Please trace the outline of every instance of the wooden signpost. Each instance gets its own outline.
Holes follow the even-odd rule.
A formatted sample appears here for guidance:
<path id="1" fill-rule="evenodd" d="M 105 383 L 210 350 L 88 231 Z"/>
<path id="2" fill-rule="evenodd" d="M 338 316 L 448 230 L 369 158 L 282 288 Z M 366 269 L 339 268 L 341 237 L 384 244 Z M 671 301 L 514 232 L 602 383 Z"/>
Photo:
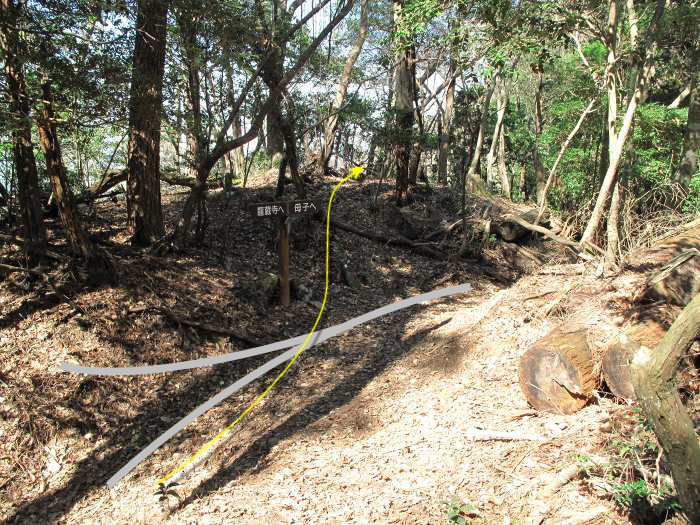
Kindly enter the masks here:
<path id="1" fill-rule="evenodd" d="M 307 199 L 308 200 L 288 201 L 282 201 L 262 203 L 255 203 L 250 206 L 250 210 L 253 216 L 259 219 L 272 218 L 276 218 L 279 225 L 279 239 L 278 246 L 280 281 L 280 301 L 283 306 L 289 306 L 290 302 L 289 257 L 289 235 L 290 223 L 287 219 L 292 216 L 317 213 L 319 207 L 317 203 Z"/>

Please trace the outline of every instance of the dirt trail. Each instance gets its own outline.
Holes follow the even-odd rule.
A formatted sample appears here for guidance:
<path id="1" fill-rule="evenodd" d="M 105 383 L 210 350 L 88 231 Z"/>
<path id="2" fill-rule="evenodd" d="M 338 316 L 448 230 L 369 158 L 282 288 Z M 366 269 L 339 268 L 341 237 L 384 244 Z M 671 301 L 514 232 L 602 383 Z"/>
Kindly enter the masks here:
<path id="1" fill-rule="evenodd" d="M 597 428 L 607 419 L 606 401 L 591 405 L 576 415 L 535 414 L 527 407 L 517 383 L 517 360 L 527 346 L 550 329 L 559 319 L 526 323 L 548 298 L 523 302 L 548 277 L 528 276 L 509 289 L 485 288 L 451 305 L 439 300 L 411 320 L 411 332 L 439 326 L 413 345 L 411 353 L 371 380 L 350 403 L 332 411 L 300 433 L 278 442 L 274 437 L 266 457 L 250 471 L 230 481 L 225 480 L 232 457 L 217 467 L 203 462 L 180 481 L 177 491 L 188 495 L 184 505 L 154 514 L 155 505 L 138 505 L 148 487 L 145 480 L 123 484 L 110 502 L 114 515 L 139 523 L 167 522 L 178 523 L 403 523 L 420 524 L 447 523 L 443 501 L 455 496 L 475 506 L 474 523 L 530 523 L 545 517 L 548 524 L 598 509 L 598 523 L 628 523 L 615 515 L 613 505 L 588 494 L 576 480 L 541 502 L 536 494 L 562 469 L 575 463 L 575 454 L 596 453 L 602 438 Z M 490 431 L 512 433 L 513 437 L 540 437 L 543 441 L 470 441 L 469 436 L 488 435 Z M 235 455 L 238 438 L 234 433 L 215 455 Z M 71 523 L 95 517 L 92 508 L 72 514 Z M 281 405 L 280 422 L 286 417 Z"/>
<path id="2" fill-rule="evenodd" d="M 347 234 L 335 235 L 334 248 L 356 270 L 362 284 L 356 289 L 332 282 L 322 326 L 330 326 L 393 301 L 451 285 L 471 283 L 473 291 L 412 307 L 371 322 L 310 349 L 254 410 L 180 478 L 172 496 L 160 503 L 153 483 L 183 462 L 241 413 L 270 384 L 272 373 L 203 415 L 109 491 L 104 484 L 107 478 L 178 419 L 261 362 L 254 360 L 178 373 L 126 378 L 88 378 L 62 373 L 57 366 L 62 360 L 98 366 L 140 365 L 203 357 L 241 348 L 235 342 L 177 325 L 157 311 L 170 308 L 183 318 L 231 327 L 270 342 L 304 333 L 318 314 L 314 301 L 296 302 L 293 309 L 265 306 L 247 293 L 260 281 L 251 281 L 268 263 L 274 247 L 261 223 L 249 222 L 243 204 L 221 199 L 212 201 L 209 247 L 167 260 L 120 254 L 120 286 L 83 291 L 72 296 L 90 315 L 76 315 L 67 303 L 43 303 L 11 281 L 0 286 L 3 406 L 0 481 L 8 498 L 0 501 L 1 518 L 15 523 L 357 523 L 447 524 L 444 501 L 455 497 L 474 506 L 473 523 L 553 523 L 597 509 L 593 523 L 628 523 L 584 481 L 572 481 L 545 498 L 539 494 L 559 471 L 576 463 L 575 454 L 596 453 L 605 437 L 598 429 L 608 416 L 609 401 L 600 400 L 574 415 L 536 414 L 528 408 L 518 386 L 517 361 L 527 347 L 566 317 L 589 307 L 599 342 L 621 322 L 601 307 L 608 299 L 588 267 L 585 278 L 576 266 L 548 267 L 548 275 L 527 275 L 506 289 L 480 273 L 478 264 L 467 261 L 438 262 Z M 291 256 L 296 280 L 310 288 L 322 278 L 318 231 L 295 243 Z M 361 186 L 340 195 L 338 211 L 354 215 L 363 228 L 377 228 L 377 218 L 363 211 L 368 192 Z M 550 309 L 552 298 L 575 285 L 591 288 L 581 303 Z M 409 211 L 416 217 L 440 216 L 432 206 L 417 202 Z M 494 264 L 491 269 L 513 280 L 512 271 Z M 112 232 L 120 210 L 104 224 Z M 517 440 L 492 440 L 495 431 L 504 434 Z M 176 207 L 165 210 L 175 218 Z"/>

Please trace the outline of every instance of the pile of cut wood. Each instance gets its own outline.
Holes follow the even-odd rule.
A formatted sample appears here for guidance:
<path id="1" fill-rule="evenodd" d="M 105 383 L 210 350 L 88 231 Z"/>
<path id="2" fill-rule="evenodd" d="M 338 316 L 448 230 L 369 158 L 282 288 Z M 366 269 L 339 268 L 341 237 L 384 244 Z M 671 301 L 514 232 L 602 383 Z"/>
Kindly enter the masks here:
<path id="1" fill-rule="evenodd" d="M 601 359 L 594 356 L 589 346 L 587 330 L 574 323 L 558 327 L 532 345 L 521 357 L 519 369 L 520 386 L 528 402 L 536 409 L 557 413 L 569 414 L 582 409 L 604 382 L 613 395 L 626 400 L 633 400 L 635 396 L 631 375 L 630 361 L 641 345 L 654 350 L 661 341 L 678 313 L 700 292 L 700 221 L 694 221 L 682 234 L 660 241 L 656 246 L 633 258 L 632 270 L 647 274 L 643 288 L 631 302 L 635 311 L 632 322 L 610 341 Z M 680 386 L 694 379 L 680 377 Z"/>

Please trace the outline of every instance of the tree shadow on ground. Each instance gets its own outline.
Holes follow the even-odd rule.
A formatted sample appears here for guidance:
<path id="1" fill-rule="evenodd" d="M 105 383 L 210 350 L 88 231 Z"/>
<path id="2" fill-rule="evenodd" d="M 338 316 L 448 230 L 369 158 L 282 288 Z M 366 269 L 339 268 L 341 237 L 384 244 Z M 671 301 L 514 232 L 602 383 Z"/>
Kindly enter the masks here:
<path id="1" fill-rule="evenodd" d="M 410 354 L 413 347 L 434 330 L 450 321 L 447 320 L 435 323 L 427 329 L 422 329 L 410 337 L 403 340 L 400 344 L 386 336 L 382 340 L 383 344 L 349 376 L 345 378 L 319 399 L 303 406 L 281 424 L 269 430 L 259 437 L 251 444 L 232 462 L 219 468 L 217 472 L 194 488 L 188 497 L 182 500 L 176 510 L 181 510 L 198 499 L 223 487 L 254 467 L 257 472 L 270 465 L 265 461 L 275 443 L 292 437 L 310 425 L 326 416 L 334 410 L 352 401 L 372 380 L 380 375 L 393 363 Z M 348 362 L 353 361 L 354 355 L 345 348 L 345 355 Z M 287 381 L 291 383 L 298 378 L 293 377 Z"/>
<path id="2" fill-rule="evenodd" d="M 263 356 L 185 373 L 175 378 L 173 374 L 116 378 L 104 377 L 77 379 L 58 390 L 52 390 L 50 382 L 43 382 L 37 414 L 59 427 L 99 433 L 101 439 L 88 456 L 72 463 L 70 478 L 10 510 L 7 523 L 41 523 L 56 520 L 70 512 L 75 505 L 103 487 L 109 477 L 141 450 L 169 428 L 174 420 L 179 419 L 224 388 L 219 383 L 229 384 L 268 360 L 269 356 Z M 319 346 L 281 381 L 293 386 L 299 375 L 320 366 L 326 359 L 335 359 L 339 366 L 348 369 L 348 377 L 338 377 L 328 394 L 300 409 L 288 420 L 258 439 L 240 456 L 198 487 L 193 494 L 214 490 L 265 459 L 269 452 L 268 437 L 291 437 L 335 408 L 349 402 L 375 377 L 410 351 L 411 346 L 426 333 L 418 333 L 399 342 L 390 332 L 405 332 L 407 320 L 429 306 L 413 306 L 395 320 L 374 320 L 366 326 L 380 345 L 370 352 L 352 343 L 341 349 L 331 342 Z M 400 297 L 408 297 L 415 293 L 406 277 L 398 276 L 390 290 L 380 289 L 372 298 L 368 310 Z M 225 402 L 227 411 L 239 413 L 248 406 L 243 402 L 262 392 L 266 383 L 256 380 Z M 134 356 L 134 347 L 105 325 L 97 324 L 98 338 L 124 351 L 126 357 L 143 362 L 143 356 Z M 148 275 L 138 280 L 113 287 L 136 301 L 144 299 L 140 284 L 148 282 Z M 208 254 L 195 251 L 186 266 L 201 270 L 207 267 Z M 191 439 L 193 431 L 186 429 L 170 440 L 169 445 L 173 448 Z M 429 291 L 440 280 L 442 268 L 418 287 Z M 295 317 L 295 326 L 302 326 L 316 315 L 310 309 Z M 348 303 L 348 290 L 338 289 L 337 312 Z M 187 281 L 169 290 L 175 295 L 187 298 Z M 53 376 L 54 386 L 66 383 L 65 377 Z M 266 324 L 267 337 L 275 337 L 276 329 Z M 462 269 L 458 272 L 462 278 L 472 274 Z M 455 304 L 452 297 L 440 300 L 447 304 Z M 374 245 L 371 250 L 393 253 Z M 140 255 L 126 248 L 121 254 Z M 44 371 L 37 379 L 45 380 L 48 374 Z M 156 384 L 150 389 L 144 387 L 148 382 Z M 168 357 L 154 355 L 155 361 Z M 334 323 L 345 320 L 335 316 Z M 155 280 L 166 281 L 156 274 Z M 349 238 L 347 245 L 357 242 Z M 278 339 L 287 337 L 278 332 Z M 31 434 L 31 425 L 24 433 Z M 238 245 L 233 252 L 242 251 Z M 193 358 L 185 352 L 182 357 Z M 264 411 L 273 410 L 271 404 Z"/>
<path id="3" fill-rule="evenodd" d="M 107 407 L 106 400 L 133 401 L 134 392 L 138 392 L 139 378 L 89 378 L 81 382 L 77 390 L 68 393 L 52 405 L 42 407 L 43 416 L 54 421 L 61 427 L 73 427 L 81 431 L 101 431 L 102 442 L 85 458 L 75 464 L 73 473 L 68 481 L 22 505 L 8 518 L 7 523 L 52 521 L 69 512 L 74 505 L 93 491 L 102 488 L 109 476 L 170 427 L 171 422 L 163 422 L 160 416 L 174 415 L 177 420 L 221 390 L 220 382 L 231 383 L 249 371 L 267 361 L 270 357 L 263 355 L 226 366 L 220 365 L 189 379 L 185 387 L 174 391 L 168 388 L 167 378 L 148 399 L 132 409 L 130 416 L 114 407 Z M 410 339 L 399 345 L 386 334 L 381 338 L 382 344 L 371 356 L 326 351 L 330 343 L 314 347 L 316 351 L 305 359 L 305 369 L 318 368 L 321 361 L 334 357 L 340 358 L 343 366 L 360 365 L 358 369 L 347 379 L 335 386 L 325 400 L 318 401 L 295 415 L 277 429 L 256 440 L 243 455 L 217 477 L 197 491 L 211 490 L 259 462 L 270 451 L 266 441 L 272 434 L 281 438 L 292 436 L 336 407 L 348 402 L 373 378 L 406 353 L 412 344 Z M 258 381 L 239 392 L 234 401 L 232 411 L 242 411 L 242 401 L 262 392 L 264 384 Z M 191 438 L 192 433 L 185 430 L 170 440 L 170 444 L 173 448 Z M 73 413 L 65 417 L 55 409 L 61 405 L 71 408 Z M 423 306 L 412 306 L 410 314 L 415 315 Z M 294 382 L 296 373 L 285 377 L 288 383 Z M 93 398 L 85 400 L 90 392 L 94 392 Z M 371 331 L 382 333 L 381 329 Z"/>

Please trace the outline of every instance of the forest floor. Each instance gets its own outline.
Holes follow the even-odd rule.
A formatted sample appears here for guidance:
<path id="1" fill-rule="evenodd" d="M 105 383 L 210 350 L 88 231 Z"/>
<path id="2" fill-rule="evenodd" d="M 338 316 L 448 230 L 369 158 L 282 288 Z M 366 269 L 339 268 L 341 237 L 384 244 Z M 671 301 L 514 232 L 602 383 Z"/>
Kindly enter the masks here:
<path id="1" fill-rule="evenodd" d="M 291 233 L 291 273 L 296 282 L 312 292 L 312 298 L 286 307 L 270 304 L 260 291 L 266 272 L 276 272 L 274 222 L 252 219 L 245 203 L 270 200 L 272 180 L 257 187 L 210 195 L 208 233 L 202 245 L 161 258 L 127 247 L 123 202 L 98 204 L 89 226 L 106 242 L 117 267 L 114 286 L 78 286 L 79 268 L 57 264 L 51 273 L 62 297 L 42 282 L 14 273 L 0 283 L 0 520 L 10 523 L 242 523 L 246 524 L 323 523 L 448 524 L 445 501 L 454 498 L 473 507 L 468 518 L 476 524 L 644 523 L 643 519 L 614 504 L 604 480 L 581 475 L 557 488 L 556 480 L 585 456 L 604 457 L 610 449 L 610 427 L 627 408 L 602 394 L 574 416 L 540 413 L 530 410 L 518 386 L 518 360 L 527 347 L 559 323 L 584 318 L 596 352 L 624 325 L 639 273 L 627 272 L 603 280 L 590 265 L 568 262 L 558 245 L 534 239 L 529 246 L 548 260 L 547 266 L 516 269 L 495 245 L 487 247 L 483 262 L 463 260 L 438 261 L 340 231 L 333 236 L 335 253 L 345 259 L 359 281 L 355 287 L 332 281 L 321 326 L 330 326 L 395 301 L 451 285 L 470 283 L 472 291 L 434 300 L 384 316 L 304 351 L 270 393 L 191 468 L 176 474 L 175 495 L 159 500 L 155 483 L 201 448 L 248 407 L 282 369 L 277 368 L 209 411 L 157 450 L 111 490 L 104 485 L 108 478 L 185 414 L 270 357 L 265 356 L 174 373 L 124 377 L 82 376 L 61 371 L 60 362 L 97 366 L 134 366 L 194 359 L 247 348 L 252 345 L 186 323 L 204 323 L 234 331 L 263 345 L 310 331 L 323 295 L 323 228 L 316 222 Z M 381 215 L 367 210 L 377 183 L 348 181 L 335 197 L 332 215 L 367 231 L 387 231 Z M 403 210 L 423 234 L 458 213 L 446 188 L 420 198 Z M 181 208 L 184 194 L 165 197 L 166 218 L 171 225 Z M 310 186 L 311 196 L 325 201 L 337 180 L 331 178 Z M 7 246 L 0 255 L 8 262 L 17 254 Z"/>

